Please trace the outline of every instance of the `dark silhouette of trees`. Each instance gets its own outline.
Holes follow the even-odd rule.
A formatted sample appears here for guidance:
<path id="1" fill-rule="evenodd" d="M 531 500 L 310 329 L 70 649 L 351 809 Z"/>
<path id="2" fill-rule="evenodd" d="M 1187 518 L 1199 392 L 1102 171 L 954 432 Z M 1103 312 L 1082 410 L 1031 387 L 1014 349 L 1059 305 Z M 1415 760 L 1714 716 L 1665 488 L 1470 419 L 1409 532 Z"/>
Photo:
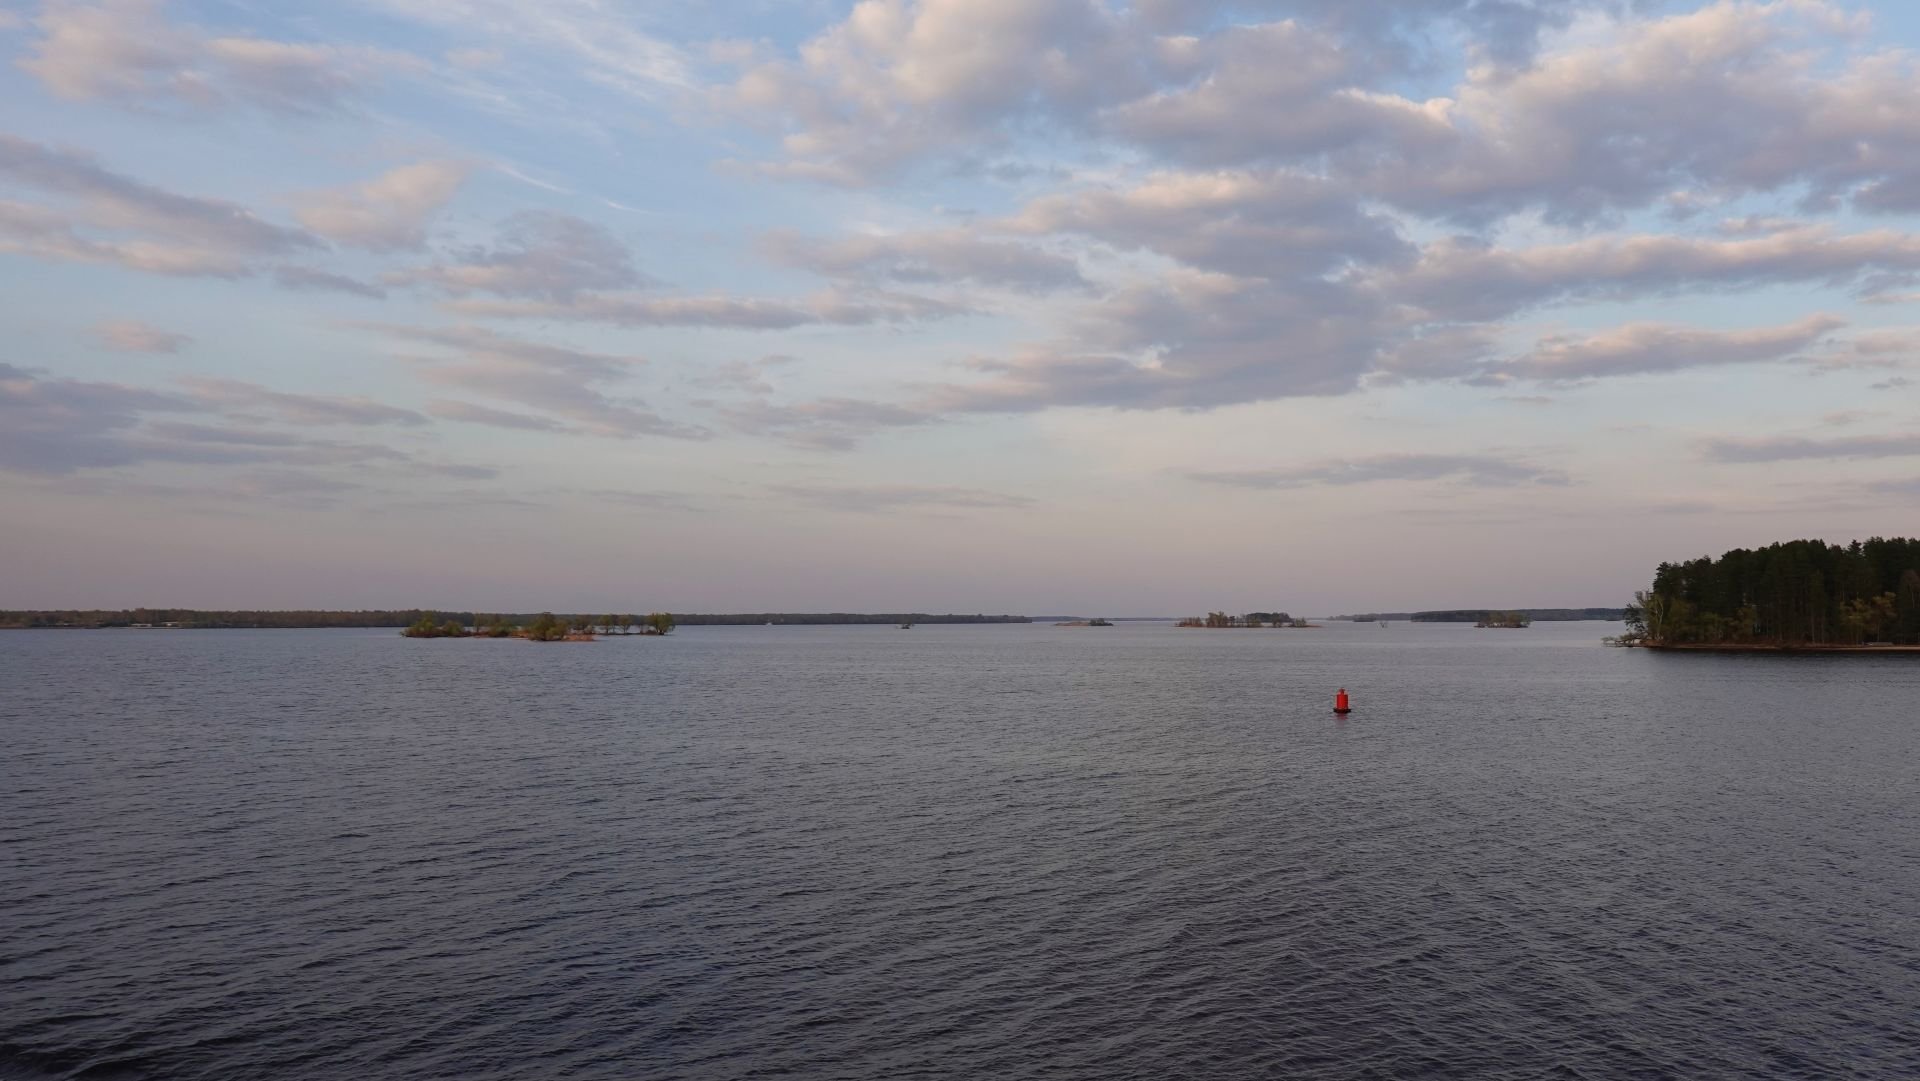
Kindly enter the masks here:
<path id="1" fill-rule="evenodd" d="M 1627 612 L 1627 640 L 1661 645 L 1754 644 L 1786 647 L 1852 645 L 1880 642 L 1908 645 L 1920 644 L 1920 540 L 1875 538 L 1842 546 L 1815 540 L 1798 540 L 1756 549 L 1734 549 L 1716 559 L 1709 557 L 1658 566 L 1651 589 L 1638 594 Z"/>

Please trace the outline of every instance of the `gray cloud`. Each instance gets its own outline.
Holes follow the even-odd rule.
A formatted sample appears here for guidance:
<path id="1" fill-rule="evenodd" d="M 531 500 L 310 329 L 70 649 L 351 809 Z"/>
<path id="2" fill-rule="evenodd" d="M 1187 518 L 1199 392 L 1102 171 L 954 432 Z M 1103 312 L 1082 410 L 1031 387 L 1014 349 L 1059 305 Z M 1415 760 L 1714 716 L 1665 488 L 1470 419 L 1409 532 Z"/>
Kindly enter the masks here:
<path id="1" fill-rule="evenodd" d="M 1870 459 L 1920 456 L 1920 435 L 1909 434 L 1818 439 L 1788 436 L 1766 437 L 1734 437 L 1709 439 L 1703 444 L 1704 456 L 1713 461 L 1733 463 L 1766 463 L 1803 460 Z"/>
<path id="2" fill-rule="evenodd" d="M 121 385 L 56 378 L 0 363 L 0 470 L 59 477 L 81 471 L 160 463 L 217 466 L 382 466 L 406 469 L 418 465 L 410 455 L 380 444 L 318 440 L 273 430 L 166 418 L 212 415 L 224 402 Z M 301 408 L 312 408 L 312 402 L 293 403 Z"/>
<path id="3" fill-rule="evenodd" d="M 130 106 L 181 105 L 200 110 L 238 103 L 285 115 L 334 111 L 386 75 L 416 70 L 422 65 L 411 57 L 384 49 L 289 43 L 238 35 L 222 35 L 166 21 L 157 0 L 49 0 L 34 23 L 42 35 L 20 65 L 59 97 L 83 101 L 106 101 Z"/>
<path id="4" fill-rule="evenodd" d="M 17 366 L 0 363 L 0 467 L 18 472 L 58 475 L 81 469 L 117 466 L 141 460 L 138 450 L 128 442 L 126 433 L 139 425 L 147 412 L 196 412 L 203 407 L 182 397 L 118 384 L 47 378 Z"/>
<path id="5" fill-rule="evenodd" d="M 513 430 L 562 433 L 570 431 L 569 425 L 551 418 L 497 409 L 457 400 L 437 400 L 428 404 L 427 411 L 437 418 Z"/>
<path id="6" fill-rule="evenodd" d="M 195 399 L 217 408 L 244 411 L 255 410 L 269 413 L 289 424 L 321 426 L 339 425 L 362 426 L 393 425 L 413 426 L 427 423 L 427 418 L 415 411 L 386 405 L 363 396 L 345 397 L 287 393 L 236 380 L 190 376 L 180 381 Z"/>
<path id="7" fill-rule="evenodd" d="M 0 250 L 51 260 L 111 264 L 142 272 L 166 275 L 238 278 L 255 273 L 255 260 L 325 247 L 310 233 L 269 223 L 236 203 L 173 193 L 106 168 L 90 155 L 0 134 L 0 180 L 44 191 L 64 204 L 58 207 L 0 200 Z"/>
<path id="8" fill-rule="evenodd" d="M 985 238 L 958 229 L 944 231 L 885 235 L 860 233 L 831 240 L 804 236 L 790 231 L 775 231 L 764 238 L 763 248 L 777 261 L 833 277 L 874 279 L 907 284 L 955 283 L 961 282 L 1035 292 L 1086 286 L 1076 261 L 1029 245 Z"/>
<path id="9" fill-rule="evenodd" d="M 76 151 L 57 149 L 10 136 L 0 135 L 0 175 L 86 205 L 90 222 L 103 227 L 140 230 L 242 252 L 278 253 L 317 246 L 313 238 L 298 231 L 267 223 L 234 203 L 172 193 L 104 168 L 93 157 Z"/>
<path id="10" fill-rule="evenodd" d="M 1413 265 L 1381 271 L 1371 282 L 1382 295 L 1419 306 L 1437 318 L 1452 320 L 1498 319 L 1535 305 L 1568 300 L 1621 300 L 1682 289 L 1729 289 L 1788 283 L 1854 284 L 1873 271 L 1920 272 L 1920 236 L 1892 229 L 1843 234 L 1821 226 L 1803 226 L 1756 237 L 1706 238 L 1675 235 L 1603 236 L 1515 250 L 1455 238 L 1427 245 Z"/>
<path id="11" fill-rule="evenodd" d="M 830 289 L 809 297 L 789 300 L 718 295 L 692 296 L 632 294 L 582 294 L 567 300 L 454 301 L 446 305 L 450 310 L 480 317 L 564 319 L 637 327 L 681 326 L 754 330 L 779 330 L 819 324 L 849 326 L 912 322 L 971 314 L 973 309 L 943 300 L 891 292 Z"/>
<path id="12" fill-rule="evenodd" d="M 850 450 L 863 438 L 881 431 L 929 424 L 938 419 L 936 414 L 916 407 L 846 398 L 826 398 L 794 404 L 777 404 L 763 400 L 723 407 L 720 412 L 738 431 L 780 439 L 798 446 L 819 450 Z"/>
<path id="13" fill-rule="evenodd" d="M 648 284 L 648 279 L 634 267 L 628 247 L 601 226 L 572 216 L 544 211 L 523 211 L 502 221 L 495 244 L 459 250 L 451 261 L 391 274 L 390 281 L 428 285 L 457 296 L 485 293 L 503 297 L 533 298 L 561 305 L 588 291 L 628 288 Z"/>
<path id="14" fill-rule="evenodd" d="M 629 378 L 642 359 L 593 353 L 525 341 L 476 326 L 433 328 L 378 324 L 374 328 L 401 340 L 433 346 L 454 353 L 454 358 L 423 358 L 416 360 L 422 379 L 436 386 L 533 409 L 532 415 L 468 403 L 443 401 L 436 404 L 437 414 L 450 419 L 530 430 L 535 429 L 622 438 L 654 436 L 694 440 L 708 439 L 711 433 L 704 428 L 668 420 L 637 399 L 608 394 L 602 386 Z"/>
<path id="15" fill-rule="evenodd" d="M 1026 498 L 967 488 L 930 486 L 848 486 L 772 485 L 767 491 L 813 509 L 854 513 L 877 513 L 920 510 L 950 511 L 957 510 L 1004 510 L 1031 507 L 1035 501 Z"/>
<path id="16" fill-rule="evenodd" d="M 175 354 L 193 342 L 190 335 L 163 330 L 137 320 L 120 319 L 103 321 L 92 328 L 95 336 L 105 347 L 124 352 Z"/>
<path id="17" fill-rule="evenodd" d="M 1398 454 L 1357 459 L 1325 461 L 1295 467 L 1234 471 L 1197 471 L 1186 474 L 1192 479 L 1211 484 L 1258 490 L 1283 490 L 1310 487 L 1348 486 L 1391 481 L 1449 481 L 1470 487 L 1495 488 L 1535 485 L 1560 486 L 1570 483 L 1565 473 L 1510 458 L 1482 455 Z"/>
<path id="18" fill-rule="evenodd" d="M 285 265 L 274 268 L 273 279 L 280 288 L 296 291 L 336 292 L 370 299 L 384 299 L 387 294 L 383 287 L 345 276 L 308 267 Z"/>

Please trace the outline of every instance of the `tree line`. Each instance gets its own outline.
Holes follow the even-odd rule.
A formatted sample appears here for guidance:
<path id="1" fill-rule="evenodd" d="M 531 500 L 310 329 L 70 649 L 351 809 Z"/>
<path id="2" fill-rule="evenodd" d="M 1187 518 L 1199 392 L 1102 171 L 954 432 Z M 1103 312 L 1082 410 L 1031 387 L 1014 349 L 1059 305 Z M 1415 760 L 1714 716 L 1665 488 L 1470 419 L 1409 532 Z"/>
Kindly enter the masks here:
<path id="1" fill-rule="evenodd" d="M 1244 628 L 1283 627 L 1304 628 L 1310 626 L 1304 619 L 1298 619 L 1285 612 L 1254 612 L 1237 616 L 1222 612 L 1210 612 L 1204 617 L 1191 617 L 1179 620 L 1176 625 L 1183 628 Z"/>
<path id="2" fill-rule="evenodd" d="M 423 613 L 401 633 L 409 638 L 524 638 L 536 641 L 562 641 L 571 638 L 588 638 L 600 635 L 632 635 L 664 636 L 676 628 L 676 619 L 671 613 L 652 613 L 644 617 L 628 614 L 558 616 L 548 611 L 525 621 L 504 615 L 441 618 L 434 613 Z"/>
<path id="3" fill-rule="evenodd" d="M 497 619 L 516 627 L 533 623 L 542 613 L 500 614 L 413 609 L 340 611 L 318 610 L 199 610 L 179 608 L 136 608 L 115 610 L 0 610 L 0 628 L 98 628 L 144 626 L 170 626 L 214 629 L 409 628 L 427 616 L 439 625 L 452 620 L 465 627 L 480 628 Z M 1007 615 L 971 615 L 816 613 L 689 614 L 676 616 L 676 625 L 760 625 L 768 623 L 789 625 L 890 624 L 909 622 L 932 624 L 1030 623 L 1030 617 Z M 620 617 L 593 617 L 609 627 Z"/>
<path id="4" fill-rule="evenodd" d="M 1623 644 L 1816 646 L 1879 643 L 1920 645 L 1920 539 L 1878 537 L 1845 545 L 1800 539 L 1756 549 L 1734 549 L 1719 556 L 1658 565 L 1651 588 L 1638 593 L 1628 612 Z"/>

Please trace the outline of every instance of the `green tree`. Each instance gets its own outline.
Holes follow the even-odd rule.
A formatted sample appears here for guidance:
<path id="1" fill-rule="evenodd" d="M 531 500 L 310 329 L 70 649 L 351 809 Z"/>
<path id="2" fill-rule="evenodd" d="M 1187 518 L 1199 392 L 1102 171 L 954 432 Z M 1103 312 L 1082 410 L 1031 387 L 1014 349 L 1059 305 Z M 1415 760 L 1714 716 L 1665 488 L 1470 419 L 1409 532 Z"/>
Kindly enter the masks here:
<path id="1" fill-rule="evenodd" d="M 675 617 L 670 613 L 661 612 L 648 614 L 647 621 L 651 633 L 664 636 L 671 633 L 676 627 Z"/>

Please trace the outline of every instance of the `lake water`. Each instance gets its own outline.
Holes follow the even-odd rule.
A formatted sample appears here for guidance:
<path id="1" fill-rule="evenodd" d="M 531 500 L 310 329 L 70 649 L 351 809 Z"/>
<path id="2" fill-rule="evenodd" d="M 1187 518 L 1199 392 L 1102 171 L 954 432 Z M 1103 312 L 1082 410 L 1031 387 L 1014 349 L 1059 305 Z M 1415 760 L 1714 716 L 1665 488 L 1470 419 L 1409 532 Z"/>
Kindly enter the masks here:
<path id="1" fill-rule="evenodd" d="M 1338 624 L 1314 631 L 1197 631 L 1159 625 L 684 629 L 672 636 L 577 644 L 403 640 L 391 632 L 0 632 L 0 1078 L 1240 1078 L 1912 1078 L 1920 1075 L 1920 657 L 1667 656 L 1599 647 L 1606 624 L 1540 625 L 1527 631 Z M 1340 685 L 1357 707 L 1345 722 L 1329 714 Z"/>

